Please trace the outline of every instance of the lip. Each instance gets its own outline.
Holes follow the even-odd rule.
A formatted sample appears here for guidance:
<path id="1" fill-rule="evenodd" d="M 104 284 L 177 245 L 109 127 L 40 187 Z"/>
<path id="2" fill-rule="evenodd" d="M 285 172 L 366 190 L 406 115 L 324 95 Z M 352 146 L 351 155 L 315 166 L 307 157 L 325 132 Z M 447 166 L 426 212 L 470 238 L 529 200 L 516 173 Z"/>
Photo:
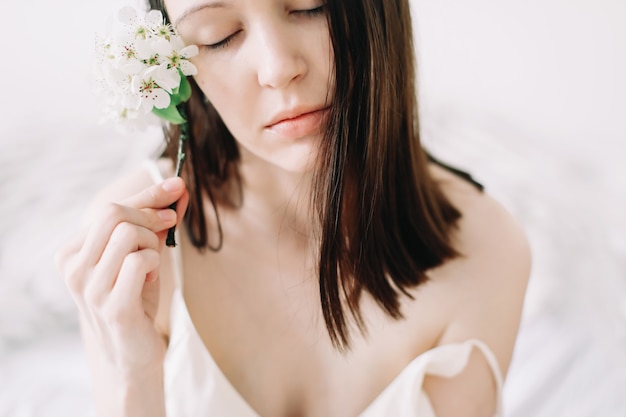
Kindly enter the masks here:
<path id="1" fill-rule="evenodd" d="M 265 129 L 281 137 L 295 139 L 319 132 L 322 120 L 329 107 L 318 107 L 316 108 L 298 108 L 278 113 L 269 124 L 265 125 Z"/>

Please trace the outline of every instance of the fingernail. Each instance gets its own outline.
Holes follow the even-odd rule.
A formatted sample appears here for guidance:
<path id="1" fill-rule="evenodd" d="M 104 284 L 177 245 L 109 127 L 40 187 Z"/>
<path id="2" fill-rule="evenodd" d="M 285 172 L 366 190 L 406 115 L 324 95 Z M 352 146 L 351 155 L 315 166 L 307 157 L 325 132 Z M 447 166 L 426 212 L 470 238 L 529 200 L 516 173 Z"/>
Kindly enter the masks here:
<path id="1" fill-rule="evenodd" d="M 169 209 L 158 210 L 157 214 L 162 221 L 168 223 L 176 220 L 176 214 L 173 210 Z"/>
<path id="2" fill-rule="evenodd" d="M 161 185 L 164 190 L 168 192 L 173 192 L 178 191 L 182 188 L 180 179 L 176 177 L 172 178 L 169 178 L 163 181 Z"/>

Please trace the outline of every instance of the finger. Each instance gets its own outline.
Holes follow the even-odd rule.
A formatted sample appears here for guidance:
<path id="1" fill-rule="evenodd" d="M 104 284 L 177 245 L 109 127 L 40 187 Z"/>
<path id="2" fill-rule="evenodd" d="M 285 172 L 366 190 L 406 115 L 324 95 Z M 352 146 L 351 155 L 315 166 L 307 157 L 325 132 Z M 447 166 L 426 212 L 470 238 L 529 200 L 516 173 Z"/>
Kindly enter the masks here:
<path id="1" fill-rule="evenodd" d="M 156 209 L 168 207 L 182 196 L 186 188 L 183 180 L 179 177 L 173 177 L 165 180 L 161 183 L 148 188 L 135 195 L 131 196 L 122 203 L 125 205 L 139 209 L 148 208 L 156 208 Z"/>
<path id="2" fill-rule="evenodd" d="M 142 301 L 141 296 L 147 275 L 159 268 L 160 264 L 160 254 L 156 251 L 152 249 L 142 249 L 131 253 L 125 258 L 116 282 L 111 292 L 111 296 L 116 298 L 121 305 L 131 306 Z"/>
<path id="3" fill-rule="evenodd" d="M 79 252 L 83 244 L 83 236 L 76 236 L 71 240 L 57 250 L 54 256 L 54 263 L 58 272 L 61 276 L 65 278 L 67 276 L 68 270 L 67 266 L 71 258 Z"/>
<path id="4" fill-rule="evenodd" d="M 184 218 L 185 213 L 187 209 L 189 201 L 189 193 L 185 188 L 184 192 L 176 203 L 175 209 L 177 218 L 176 227 L 180 226 Z M 165 246 L 169 230 L 158 233 L 160 244 L 161 251 Z M 176 239 L 178 240 L 178 236 Z"/>
<path id="5" fill-rule="evenodd" d="M 86 278 L 90 271 L 81 261 L 79 253 L 83 245 L 84 236 L 80 235 L 75 237 L 65 245 L 59 248 L 54 257 L 55 264 L 58 271 L 70 293 L 78 305 L 84 289 Z"/>
<path id="6" fill-rule="evenodd" d="M 177 202 L 176 208 L 177 218 L 177 225 L 179 225 L 182 221 L 184 217 L 184 215 L 187 209 L 189 201 L 189 194 L 186 188 L 185 189 L 183 193 L 180 197 Z"/>
<path id="7" fill-rule="evenodd" d="M 187 209 L 189 201 L 189 195 L 187 191 L 185 191 L 178 201 L 176 203 L 176 208 L 175 206 L 176 214 L 177 218 L 176 227 L 180 226 L 184 218 L 185 213 Z M 166 232 L 158 236 L 163 238 L 164 245 L 168 234 L 168 230 Z"/>
<path id="8" fill-rule="evenodd" d="M 112 233 L 119 224 L 125 222 L 149 229 L 155 231 L 165 230 L 175 224 L 176 217 L 173 211 L 168 209 L 155 210 L 153 209 L 146 209 L 140 210 L 128 207 L 118 204 L 113 203 L 108 205 L 104 211 L 99 217 L 98 221 L 93 223 L 89 229 L 82 248 L 80 252 L 82 261 L 87 266 L 93 266 L 99 261 Z"/>
<path id="9" fill-rule="evenodd" d="M 150 187 L 126 199 L 120 204 L 113 203 L 109 205 L 106 212 L 100 217 L 105 219 L 101 228 L 89 233 L 84 246 L 85 252 L 92 254 L 86 262 L 97 260 L 106 243 L 105 239 L 121 221 L 125 221 L 143 226 L 155 231 L 159 231 L 171 227 L 169 214 L 159 209 L 166 208 L 176 201 L 183 194 L 187 192 L 183 179 L 176 177 L 165 180 L 159 184 Z M 169 224 L 164 225 L 164 221 Z"/>
<path id="10" fill-rule="evenodd" d="M 152 249 L 158 252 L 159 244 L 159 239 L 155 233 L 143 227 L 124 222 L 119 224 L 112 233 L 110 238 L 98 263 L 94 269 L 93 277 L 88 284 L 88 292 L 91 300 L 96 302 L 104 295 L 109 293 L 115 284 L 116 280 L 126 256 L 131 253 L 144 249 Z"/>

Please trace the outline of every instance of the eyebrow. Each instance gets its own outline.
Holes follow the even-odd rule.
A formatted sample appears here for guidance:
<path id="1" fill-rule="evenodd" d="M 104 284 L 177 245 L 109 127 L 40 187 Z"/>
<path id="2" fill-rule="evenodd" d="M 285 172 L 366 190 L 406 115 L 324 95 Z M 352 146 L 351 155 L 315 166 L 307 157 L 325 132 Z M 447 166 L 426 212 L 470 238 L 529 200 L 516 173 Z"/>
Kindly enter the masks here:
<path id="1" fill-rule="evenodd" d="M 211 2 L 198 5 L 192 7 L 188 9 L 175 21 L 173 26 L 176 27 L 183 21 L 193 14 L 201 10 L 208 9 L 212 9 L 228 7 L 226 3 L 219 1 L 216 2 Z"/>

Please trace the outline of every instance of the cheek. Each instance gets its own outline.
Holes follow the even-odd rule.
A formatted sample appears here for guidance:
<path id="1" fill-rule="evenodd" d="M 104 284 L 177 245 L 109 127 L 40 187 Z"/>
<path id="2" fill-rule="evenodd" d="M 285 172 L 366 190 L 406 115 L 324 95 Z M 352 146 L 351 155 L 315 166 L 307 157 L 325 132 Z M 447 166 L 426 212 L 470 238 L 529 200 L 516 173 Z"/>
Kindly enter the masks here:
<path id="1" fill-rule="evenodd" d="M 219 71 L 200 62 L 194 62 L 198 70 L 198 74 L 194 78 L 196 82 L 208 100 L 216 105 L 221 101 L 219 97 L 227 97 L 233 94 L 233 92 L 227 81 L 223 75 L 218 75 Z"/>
<path id="2" fill-rule="evenodd" d="M 230 73 L 227 67 L 216 65 L 209 65 L 200 61 L 194 62 L 198 70 L 198 73 L 194 78 L 197 83 L 209 101 L 213 103 L 217 106 L 223 96 L 225 98 L 238 94 L 234 90 L 234 85 L 230 81 L 237 78 L 237 75 Z M 224 74 L 233 74 L 225 77 Z"/>
<path id="3" fill-rule="evenodd" d="M 253 90 L 252 86 L 246 86 L 241 82 L 242 78 L 238 75 L 227 69 L 221 69 L 209 68 L 198 66 L 198 74 L 194 78 L 196 82 L 206 97 L 214 107 L 231 133 L 238 139 L 247 136 L 245 132 L 253 126 L 253 114 L 252 107 L 254 103 Z M 222 74 L 230 74 L 226 77 Z"/>

